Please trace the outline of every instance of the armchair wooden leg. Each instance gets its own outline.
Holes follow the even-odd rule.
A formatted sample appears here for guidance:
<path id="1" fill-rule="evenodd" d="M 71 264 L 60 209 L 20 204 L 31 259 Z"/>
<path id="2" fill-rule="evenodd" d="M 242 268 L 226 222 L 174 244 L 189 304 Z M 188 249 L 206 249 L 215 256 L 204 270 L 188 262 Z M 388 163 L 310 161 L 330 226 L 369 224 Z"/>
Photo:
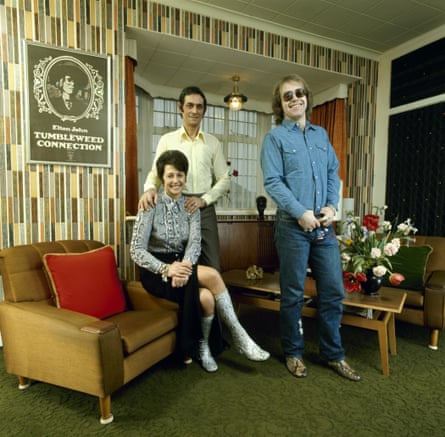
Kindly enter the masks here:
<path id="1" fill-rule="evenodd" d="M 103 398 L 101 397 L 99 398 L 100 408 L 101 414 L 100 423 L 104 425 L 112 422 L 114 418 L 111 412 L 111 395 L 109 395 Z"/>
<path id="2" fill-rule="evenodd" d="M 438 350 L 439 331 L 439 329 L 432 329 L 430 333 L 430 342 L 428 347 L 433 350 Z"/>
<path id="3" fill-rule="evenodd" d="M 19 376 L 18 375 L 18 380 L 19 382 L 18 387 L 20 390 L 24 390 L 28 388 L 31 384 L 29 379 L 25 377 Z"/>

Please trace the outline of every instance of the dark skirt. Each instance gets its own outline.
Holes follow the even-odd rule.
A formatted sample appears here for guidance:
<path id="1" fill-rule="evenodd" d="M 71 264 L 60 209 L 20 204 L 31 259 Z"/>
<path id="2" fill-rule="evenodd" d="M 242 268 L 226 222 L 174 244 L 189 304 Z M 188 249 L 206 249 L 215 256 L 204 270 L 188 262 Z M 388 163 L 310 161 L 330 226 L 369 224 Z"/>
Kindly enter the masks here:
<path id="1" fill-rule="evenodd" d="M 179 307 L 178 319 L 177 340 L 176 348 L 178 353 L 190 356 L 197 359 L 198 355 L 198 344 L 203 335 L 201 325 L 202 312 L 199 297 L 199 287 L 197 275 L 197 266 L 194 264 L 192 274 L 189 279 L 188 283 L 182 287 L 172 287 L 170 277 L 167 282 L 162 281 L 161 275 L 153 273 L 146 269 L 140 267 L 140 279 L 145 289 L 150 293 L 158 297 L 163 298 L 178 303 Z M 216 356 L 224 350 L 225 346 L 222 337 L 220 324 L 216 310 L 210 334 L 209 343 L 213 355 Z M 182 258 L 182 254 L 163 254 L 158 253 L 152 254 L 162 261 L 169 264 Z"/>

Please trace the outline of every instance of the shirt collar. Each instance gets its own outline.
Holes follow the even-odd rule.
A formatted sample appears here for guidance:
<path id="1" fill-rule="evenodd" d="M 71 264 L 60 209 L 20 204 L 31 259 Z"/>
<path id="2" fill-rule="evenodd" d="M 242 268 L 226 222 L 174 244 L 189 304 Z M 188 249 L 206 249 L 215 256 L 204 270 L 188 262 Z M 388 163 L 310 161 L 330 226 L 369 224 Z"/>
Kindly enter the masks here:
<path id="1" fill-rule="evenodd" d="M 184 196 L 182 196 L 176 200 L 172 198 L 163 191 L 160 195 L 163 201 L 166 205 L 170 207 L 176 204 L 180 204 L 185 202 Z"/>
<path id="2" fill-rule="evenodd" d="M 285 127 L 290 130 L 295 129 L 299 129 L 301 130 L 299 123 L 287 119 L 283 119 L 282 124 Z M 307 119 L 306 122 L 306 129 L 314 129 L 314 127 Z"/>
<path id="3" fill-rule="evenodd" d="M 181 126 L 180 130 L 181 138 L 184 140 L 192 141 L 191 140 L 186 131 L 184 127 L 185 126 Z M 197 136 L 196 139 L 200 139 L 201 141 L 205 142 L 205 137 L 204 133 L 200 128 Z"/>

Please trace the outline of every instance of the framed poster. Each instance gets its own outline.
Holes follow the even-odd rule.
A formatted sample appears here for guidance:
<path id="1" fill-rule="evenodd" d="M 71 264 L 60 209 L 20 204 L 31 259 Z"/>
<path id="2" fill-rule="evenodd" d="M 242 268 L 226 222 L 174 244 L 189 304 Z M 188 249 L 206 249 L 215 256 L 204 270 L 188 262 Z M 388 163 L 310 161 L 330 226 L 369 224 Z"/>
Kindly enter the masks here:
<path id="1" fill-rule="evenodd" d="M 110 87 L 110 57 L 105 55 L 92 54 L 75 50 L 61 48 L 25 41 L 26 77 L 27 97 L 25 126 L 28 126 L 28 163 L 54 163 L 72 165 L 110 167 L 112 143 L 110 116 L 111 112 Z"/>

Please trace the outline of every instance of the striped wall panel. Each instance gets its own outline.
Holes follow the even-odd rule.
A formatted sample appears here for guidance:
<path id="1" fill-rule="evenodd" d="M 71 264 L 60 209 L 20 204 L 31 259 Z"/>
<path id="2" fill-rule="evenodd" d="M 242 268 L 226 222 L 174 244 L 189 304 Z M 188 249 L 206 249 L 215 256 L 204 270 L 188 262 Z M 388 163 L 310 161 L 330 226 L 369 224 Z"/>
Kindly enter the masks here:
<path id="1" fill-rule="evenodd" d="M 123 110 L 124 83 L 123 76 L 123 9 L 118 2 L 90 1 L 35 1 L 3 2 L 0 6 L 0 18 L 2 67 L 0 77 L 2 88 L 0 108 L 0 215 L 1 219 L 0 248 L 33 242 L 77 238 L 96 239 L 112 245 L 119 251 L 123 234 L 122 223 L 124 207 L 124 157 L 122 128 L 124 123 Z M 113 135 L 112 168 L 27 163 L 25 105 L 25 59 L 23 47 L 23 40 L 34 41 L 63 48 L 78 49 L 89 53 L 106 54 L 112 57 L 112 112 L 111 120 Z"/>

